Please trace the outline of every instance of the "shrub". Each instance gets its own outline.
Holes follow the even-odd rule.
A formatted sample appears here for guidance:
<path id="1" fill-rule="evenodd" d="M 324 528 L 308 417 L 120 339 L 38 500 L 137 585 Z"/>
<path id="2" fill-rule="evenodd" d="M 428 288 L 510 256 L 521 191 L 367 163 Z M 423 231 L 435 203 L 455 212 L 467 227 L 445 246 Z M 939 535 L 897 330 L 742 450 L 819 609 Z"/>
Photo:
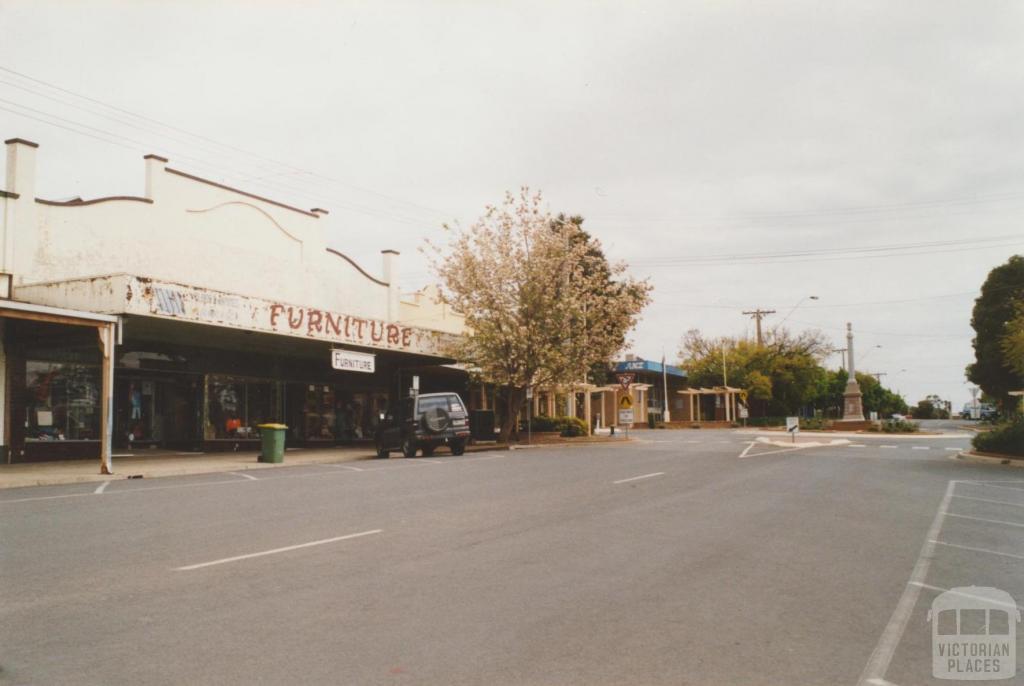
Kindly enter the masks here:
<path id="1" fill-rule="evenodd" d="M 1024 418 L 1000 425 L 990 431 L 979 433 L 975 436 L 972 442 L 975 449 L 984 452 L 1000 453 L 1013 456 L 1024 457 Z"/>
<path id="2" fill-rule="evenodd" d="M 587 431 L 586 423 L 582 420 L 575 417 L 567 416 L 554 417 L 542 416 L 536 416 L 531 419 L 530 427 L 533 432 L 558 432 L 563 436 L 579 436 L 586 435 Z M 524 420 L 521 431 L 525 432 L 528 426 Z"/>
<path id="3" fill-rule="evenodd" d="M 801 418 L 799 423 L 801 429 L 814 430 L 823 430 L 829 428 L 831 422 L 821 418 Z"/>
<path id="4" fill-rule="evenodd" d="M 786 422 L 785 417 L 754 417 L 748 419 L 748 425 L 752 427 L 784 426 Z"/>
<path id="5" fill-rule="evenodd" d="M 560 426 L 560 432 L 562 437 L 574 437 L 587 435 L 587 426 L 585 421 L 575 417 L 561 417 L 557 419 Z"/>
<path id="6" fill-rule="evenodd" d="M 920 425 L 916 423 L 905 420 L 895 419 L 889 419 L 882 422 L 876 430 L 886 433 L 914 433 L 919 431 Z"/>

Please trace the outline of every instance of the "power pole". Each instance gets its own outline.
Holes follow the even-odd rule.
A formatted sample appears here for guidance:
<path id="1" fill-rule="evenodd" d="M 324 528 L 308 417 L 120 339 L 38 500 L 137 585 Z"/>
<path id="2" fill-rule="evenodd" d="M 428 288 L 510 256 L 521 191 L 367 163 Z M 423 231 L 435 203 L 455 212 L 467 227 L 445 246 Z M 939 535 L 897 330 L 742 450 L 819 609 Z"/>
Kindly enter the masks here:
<path id="1" fill-rule="evenodd" d="M 763 318 L 768 315 L 776 313 L 776 310 L 762 310 L 758 308 L 753 311 L 744 311 L 743 314 L 750 316 L 756 320 L 756 329 L 758 346 L 762 346 L 763 342 L 762 327 L 761 323 Z"/>

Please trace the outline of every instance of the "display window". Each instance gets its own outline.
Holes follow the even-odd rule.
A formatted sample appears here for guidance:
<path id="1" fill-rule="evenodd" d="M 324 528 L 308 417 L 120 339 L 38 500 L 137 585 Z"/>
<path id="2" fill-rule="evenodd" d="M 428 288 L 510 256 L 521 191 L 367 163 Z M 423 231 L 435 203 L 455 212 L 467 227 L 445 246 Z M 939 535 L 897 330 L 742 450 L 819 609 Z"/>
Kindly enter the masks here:
<path id="1" fill-rule="evenodd" d="M 259 424 L 279 421 L 279 384 L 273 381 L 222 376 L 209 376 L 207 384 L 207 410 L 206 439 L 254 439 L 259 437 Z"/>
<path id="2" fill-rule="evenodd" d="M 29 359 L 25 364 L 26 394 L 25 441 L 98 440 L 100 431 L 100 408 L 99 404 L 101 379 L 99 366 L 69 362 L 61 362 Z"/>

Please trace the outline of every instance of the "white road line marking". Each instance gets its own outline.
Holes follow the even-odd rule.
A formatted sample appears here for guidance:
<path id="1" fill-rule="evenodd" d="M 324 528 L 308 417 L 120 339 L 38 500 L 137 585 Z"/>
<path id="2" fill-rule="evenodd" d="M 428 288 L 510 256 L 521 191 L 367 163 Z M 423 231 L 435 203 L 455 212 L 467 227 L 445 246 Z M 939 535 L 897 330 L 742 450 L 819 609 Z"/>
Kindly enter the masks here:
<path id="1" fill-rule="evenodd" d="M 850 444 L 846 447 L 851 448 L 865 448 L 868 447 L 864 444 Z"/>
<path id="2" fill-rule="evenodd" d="M 1024 507 L 1024 503 L 1015 503 L 1007 501 L 989 499 L 960 495 L 954 495 L 954 497 L 964 499 L 989 503 L 1017 507 Z"/>
<path id="3" fill-rule="evenodd" d="M 913 451 L 914 450 L 931 450 L 930 446 L 912 446 Z"/>
<path id="4" fill-rule="evenodd" d="M 897 449 L 898 447 L 899 446 L 891 445 L 880 445 L 879 448 L 886 449 Z"/>
<path id="5" fill-rule="evenodd" d="M 994 483 L 975 481 L 970 481 L 968 482 L 964 482 L 970 485 L 982 486 L 983 487 L 1017 491 L 1024 491 L 1024 488 L 1018 488 L 1007 486 L 996 485 Z M 1009 482 L 999 482 L 1002 483 L 1024 483 L 1024 482 L 1011 481 Z"/>
<path id="6" fill-rule="evenodd" d="M 245 478 L 246 479 L 255 481 L 258 480 L 257 477 L 247 474 L 243 472 L 228 472 L 229 474 Z"/>
<path id="7" fill-rule="evenodd" d="M 1017 559 L 1024 560 L 1024 555 L 1020 555 L 1008 553 L 987 549 L 961 545 L 936 540 L 931 543 L 969 551 L 989 554 Z"/>
<path id="8" fill-rule="evenodd" d="M 109 485 L 110 485 L 111 481 L 105 481 L 96 488 L 93 493 L 96 494 L 102 494 Z"/>
<path id="9" fill-rule="evenodd" d="M 961 592 L 956 592 L 955 595 L 976 600 L 992 603 L 1006 607 L 1009 609 L 1020 609 L 1020 606 L 1013 605 L 997 601 L 993 601 L 983 597 Z M 921 582 L 910 582 L 910 585 L 940 593 L 950 592 L 952 590 L 945 588 Z"/>
<path id="10" fill-rule="evenodd" d="M 743 455 L 746 459 L 763 456 L 797 451 L 805 449 L 807 446 L 802 446 L 798 445 L 790 448 L 785 448 L 764 452 L 758 453 L 751 455 Z M 810 447 L 822 447 L 820 446 L 808 446 Z"/>
<path id="11" fill-rule="evenodd" d="M 744 450 L 739 456 L 740 459 L 744 458 L 748 455 L 747 454 L 756 443 L 757 442 L 750 442 Z"/>
<path id="12" fill-rule="evenodd" d="M 873 679 L 883 679 L 901 640 L 907 624 L 920 594 L 920 587 L 927 575 L 934 552 L 935 544 L 930 541 L 938 540 L 944 516 L 951 500 L 957 481 L 951 480 L 927 534 L 911 575 L 910 582 L 906 585 L 894 611 L 867 663 L 858 682 L 860 684 L 868 684 Z"/>
<path id="13" fill-rule="evenodd" d="M 444 462 L 439 460 L 435 460 L 426 458 L 415 458 L 415 463 L 436 464 L 444 464 Z"/>
<path id="14" fill-rule="evenodd" d="M 330 463 L 322 463 L 316 466 L 322 466 L 353 471 L 361 472 L 367 470 L 362 468 L 346 465 Z"/>
<path id="15" fill-rule="evenodd" d="M 380 533 L 384 530 L 378 529 L 326 539 L 319 540 L 275 549 L 242 555 L 175 568 L 175 571 L 188 571 L 243 560 L 255 558 L 305 548 L 371 535 Z"/>
<path id="16" fill-rule="evenodd" d="M 989 523 L 991 523 L 1024 528 L 1024 522 L 1013 522 L 983 518 L 965 515 L 951 513 L 947 513 L 949 517 L 953 517 Z"/>
<path id="17" fill-rule="evenodd" d="M 945 450 L 948 451 L 958 452 L 961 451 L 961 448 L 954 448 L 946 447 Z"/>
<path id="18" fill-rule="evenodd" d="M 620 484 L 634 481 L 644 479 L 650 478 L 666 474 L 663 472 L 657 472 L 628 478 L 620 480 L 614 481 L 613 484 Z"/>
<path id="19" fill-rule="evenodd" d="M 883 679 L 877 678 L 873 678 L 866 681 L 873 686 L 898 686 L 894 683 Z"/>

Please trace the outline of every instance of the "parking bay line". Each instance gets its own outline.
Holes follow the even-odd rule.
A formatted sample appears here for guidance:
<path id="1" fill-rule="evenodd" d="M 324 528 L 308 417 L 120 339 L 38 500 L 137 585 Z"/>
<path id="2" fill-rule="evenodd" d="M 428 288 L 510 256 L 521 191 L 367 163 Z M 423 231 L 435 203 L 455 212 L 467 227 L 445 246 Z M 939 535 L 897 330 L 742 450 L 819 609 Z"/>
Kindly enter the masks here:
<path id="1" fill-rule="evenodd" d="M 227 563 L 271 555 L 311 547 L 377 534 L 384 530 L 377 529 L 325 539 L 253 553 L 226 558 L 175 568 L 175 571 L 189 571 Z"/>
<path id="2" fill-rule="evenodd" d="M 934 555 L 935 544 L 930 541 L 938 539 L 957 481 L 952 480 L 947 484 L 947 489 L 925 538 L 924 543 L 913 568 L 910 580 L 904 588 L 895 608 L 859 679 L 858 684 L 878 683 L 873 681 L 884 678 L 918 599 Z"/>
<path id="3" fill-rule="evenodd" d="M 256 477 L 242 472 L 229 472 L 227 473 L 236 476 L 242 477 L 249 480 L 255 481 L 260 480 Z"/>
<path id="4" fill-rule="evenodd" d="M 93 494 L 102 494 L 109 485 L 110 485 L 111 481 L 107 480 L 102 483 L 94 490 Z"/>
<path id="5" fill-rule="evenodd" d="M 984 518 L 951 513 L 947 513 L 947 516 L 952 517 L 990 523 L 1024 528 L 1024 522 L 1014 522 Z"/>
<path id="6" fill-rule="evenodd" d="M 1016 559 L 1024 560 L 1024 555 L 1020 555 L 981 548 L 961 545 L 938 540 L 934 540 L 930 542 L 940 545 L 963 550 L 974 552 L 984 553 Z"/>
<path id="7" fill-rule="evenodd" d="M 1018 507 L 1024 507 L 1024 503 L 1014 503 L 1009 501 L 997 500 L 960 495 L 955 494 L 954 497 L 964 499 L 994 504 Z"/>
<path id="8" fill-rule="evenodd" d="M 619 480 L 612 482 L 614 484 L 620 484 L 654 477 L 664 475 L 664 472 L 657 472 L 628 478 Z"/>

